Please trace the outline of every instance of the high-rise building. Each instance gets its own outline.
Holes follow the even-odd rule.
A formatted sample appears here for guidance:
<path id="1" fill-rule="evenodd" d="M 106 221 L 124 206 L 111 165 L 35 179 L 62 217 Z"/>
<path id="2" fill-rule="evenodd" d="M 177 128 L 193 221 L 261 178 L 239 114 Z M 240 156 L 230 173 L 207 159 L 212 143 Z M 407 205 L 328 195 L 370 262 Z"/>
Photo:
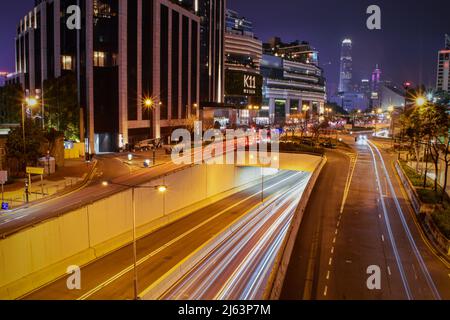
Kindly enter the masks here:
<path id="1" fill-rule="evenodd" d="M 340 64 L 340 68 L 339 93 L 343 93 L 351 91 L 352 83 L 353 62 L 352 53 L 352 39 L 344 39 L 342 43 L 341 52 Z"/>
<path id="2" fill-rule="evenodd" d="M 244 17 L 239 16 L 239 13 L 233 10 L 227 8 L 226 13 L 226 22 L 225 24 L 227 33 L 233 33 L 237 32 L 243 35 L 254 37 L 253 28 L 253 23 Z"/>
<path id="3" fill-rule="evenodd" d="M 443 91 L 450 92 L 450 36 L 445 34 L 445 49 L 439 51 L 438 56 L 437 79 L 437 83 L 436 87 L 437 91 Z"/>
<path id="4" fill-rule="evenodd" d="M 226 0 L 194 0 L 194 7 L 196 11 L 201 18 L 200 35 L 200 84 L 201 88 L 200 95 L 200 101 L 202 105 L 210 105 L 216 103 L 223 103 L 224 91 L 224 63 L 225 53 L 224 49 L 225 35 L 225 4 Z"/>
<path id="5" fill-rule="evenodd" d="M 315 50 L 308 42 L 304 41 L 296 41 L 288 43 L 283 43 L 279 37 L 272 37 L 268 42 L 263 44 L 264 54 L 271 55 L 279 56 L 279 57 L 302 63 L 313 64 L 317 66 L 319 65 L 318 51 Z"/>
<path id="6" fill-rule="evenodd" d="M 225 104 L 231 107 L 223 114 L 235 113 L 236 124 L 247 125 L 253 122 L 261 105 L 262 101 L 262 77 L 260 74 L 260 67 L 262 55 L 262 42 L 254 36 L 252 23 L 243 17 L 240 17 L 237 12 L 231 10 L 227 10 L 226 17 L 225 50 Z"/>
<path id="7" fill-rule="evenodd" d="M 262 59 L 261 68 L 261 73 L 263 76 L 263 102 L 259 122 L 267 124 L 282 124 L 288 121 L 298 119 L 303 113 L 303 107 L 309 108 L 308 115 L 322 115 L 324 112 L 324 106 L 326 99 L 325 81 L 322 69 L 312 63 L 300 62 L 276 55 L 264 55 Z"/>
<path id="8" fill-rule="evenodd" d="M 221 101 L 223 94 L 223 60 L 224 0 L 75 0 L 81 9 L 81 29 L 70 30 L 66 24 L 68 17 L 67 8 L 75 1 L 63 0 L 37 0 L 35 8 L 24 16 L 17 27 L 16 42 L 16 73 L 9 81 L 21 83 L 28 95 L 42 94 L 44 81 L 73 73 L 76 81 L 80 119 L 80 139 L 85 141 L 90 153 L 113 151 L 126 144 L 149 138 L 166 138 L 174 128 L 184 126 L 189 115 L 197 113 L 201 91 L 205 100 Z M 146 109 L 143 102 L 147 98 L 152 100 L 152 110 Z M 201 83 L 205 86 L 200 90 Z"/>

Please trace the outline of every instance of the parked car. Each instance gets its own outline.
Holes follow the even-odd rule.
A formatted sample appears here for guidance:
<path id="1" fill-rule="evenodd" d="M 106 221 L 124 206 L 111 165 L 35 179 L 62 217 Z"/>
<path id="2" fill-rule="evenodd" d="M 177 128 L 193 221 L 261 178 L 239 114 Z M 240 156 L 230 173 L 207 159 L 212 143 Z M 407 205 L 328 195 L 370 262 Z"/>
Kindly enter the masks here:
<path id="1" fill-rule="evenodd" d="M 154 140 L 150 139 L 146 140 L 144 140 L 139 142 L 135 144 L 134 149 L 137 151 L 148 151 L 155 147 L 154 142 Z"/>
<path id="2" fill-rule="evenodd" d="M 324 142 L 320 144 L 320 146 L 326 148 L 331 149 L 335 149 L 336 147 L 336 145 L 330 142 Z"/>

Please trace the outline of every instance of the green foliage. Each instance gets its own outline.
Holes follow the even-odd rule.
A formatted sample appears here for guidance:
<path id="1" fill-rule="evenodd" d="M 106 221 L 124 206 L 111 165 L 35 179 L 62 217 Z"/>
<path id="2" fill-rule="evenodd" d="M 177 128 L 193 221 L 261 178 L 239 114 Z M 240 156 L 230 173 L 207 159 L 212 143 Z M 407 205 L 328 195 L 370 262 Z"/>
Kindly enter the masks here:
<path id="1" fill-rule="evenodd" d="M 403 161 L 399 162 L 401 163 L 403 170 L 406 174 L 413 185 L 413 186 L 418 187 L 423 187 L 424 177 L 418 173 L 413 169 L 406 164 L 407 163 Z M 432 187 L 433 185 L 432 183 L 428 178 L 427 183 L 427 187 Z"/>
<path id="2" fill-rule="evenodd" d="M 438 204 L 441 200 L 441 193 L 439 193 L 431 189 L 428 189 L 418 188 L 417 191 L 418 194 L 420 199 L 423 203 L 430 204 Z"/>
<path id="3" fill-rule="evenodd" d="M 0 88 L 0 123 L 8 123 L 12 124 L 15 123 L 19 123 L 21 118 L 21 107 L 24 100 L 24 96 L 22 88 L 19 84 L 15 84 L 11 85 L 7 85 Z"/>
<path id="4" fill-rule="evenodd" d="M 436 211 L 432 214 L 432 218 L 439 230 L 449 239 L 450 239 L 450 208 L 446 208 L 448 209 L 437 211 Z"/>
<path id="5" fill-rule="evenodd" d="M 304 152 L 309 153 L 315 153 L 321 155 L 325 154 L 324 153 L 324 149 L 322 148 L 316 148 L 310 145 L 303 144 L 294 142 L 280 142 L 280 152 L 293 152 L 300 153 Z"/>
<path id="6" fill-rule="evenodd" d="M 23 170 L 26 165 L 30 164 L 34 165 L 41 154 L 40 151 L 41 144 L 44 138 L 40 123 L 30 119 L 26 119 L 25 123 L 25 147 L 24 145 L 22 126 L 13 129 L 8 136 L 6 144 L 6 154 L 9 159 L 16 159 L 21 165 Z M 24 146 L 26 151 L 24 153 Z"/>
<path id="7" fill-rule="evenodd" d="M 79 131 L 80 111 L 78 105 L 76 77 L 73 73 L 68 73 L 60 77 L 47 80 L 44 83 L 45 121 L 46 119 L 46 124 L 50 129 L 54 129 L 58 131 L 64 132 L 65 139 L 70 140 L 78 140 L 80 135 Z"/>

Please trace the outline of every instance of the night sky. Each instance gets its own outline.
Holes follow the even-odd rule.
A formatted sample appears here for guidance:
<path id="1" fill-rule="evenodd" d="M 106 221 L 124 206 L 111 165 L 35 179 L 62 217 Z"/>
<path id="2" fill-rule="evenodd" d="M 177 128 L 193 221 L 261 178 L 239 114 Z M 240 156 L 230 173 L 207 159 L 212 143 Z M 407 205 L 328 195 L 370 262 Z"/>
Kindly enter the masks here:
<path id="1" fill-rule="evenodd" d="M 228 7 L 237 11 L 242 15 L 253 21 L 256 35 L 264 41 L 273 36 L 281 36 L 285 41 L 302 40 L 309 41 L 320 53 L 320 64 L 325 70 L 330 92 L 336 88 L 338 80 L 340 47 L 340 42 L 346 37 L 352 38 L 354 49 L 354 77 L 357 81 L 363 77 L 368 78 L 375 65 L 380 63 L 384 78 L 401 84 L 406 78 L 416 84 L 420 83 L 435 86 L 437 51 L 444 46 L 444 33 L 450 33 L 450 0 L 411 1 L 401 0 L 277 0 L 228 0 Z M 14 1 L 1 1 L 0 20 L 0 42 L 2 46 L 0 53 L 0 70 L 14 71 L 14 36 L 17 23 L 22 16 L 33 7 L 34 0 L 16 0 Z M 372 4 L 380 5 L 382 12 L 382 31 L 369 31 L 366 27 L 366 8 Z"/>

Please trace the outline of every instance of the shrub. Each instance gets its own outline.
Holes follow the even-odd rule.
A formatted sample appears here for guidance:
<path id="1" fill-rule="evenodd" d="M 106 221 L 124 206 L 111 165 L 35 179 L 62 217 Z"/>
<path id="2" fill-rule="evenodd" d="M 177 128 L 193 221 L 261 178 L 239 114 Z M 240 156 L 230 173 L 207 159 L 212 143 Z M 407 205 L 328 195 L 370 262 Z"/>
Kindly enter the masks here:
<path id="1" fill-rule="evenodd" d="M 432 218 L 434 222 L 439 229 L 447 238 L 448 239 L 450 239 L 450 210 L 448 207 L 446 210 L 436 211 L 432 214 Z"/>

